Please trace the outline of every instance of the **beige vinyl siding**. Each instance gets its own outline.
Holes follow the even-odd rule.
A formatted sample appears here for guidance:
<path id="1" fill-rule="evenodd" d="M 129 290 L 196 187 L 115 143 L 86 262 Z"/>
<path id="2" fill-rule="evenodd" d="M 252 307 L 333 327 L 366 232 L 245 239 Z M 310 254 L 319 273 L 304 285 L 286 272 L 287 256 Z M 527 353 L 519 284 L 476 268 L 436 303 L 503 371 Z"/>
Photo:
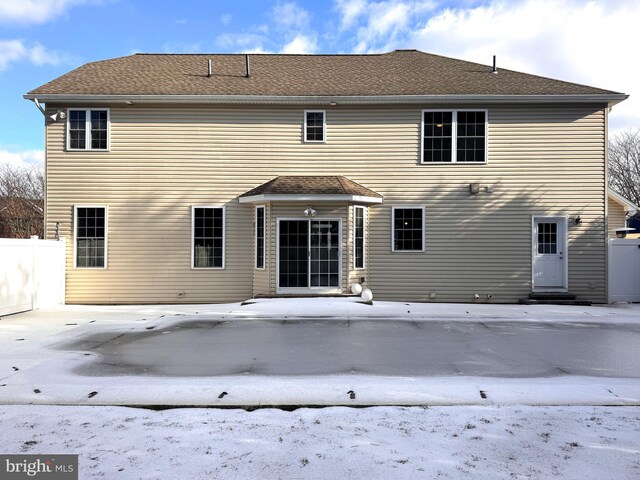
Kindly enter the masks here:
<path id="1" fill-rule="evenodd" d="M 66 297 L 70 303 L 173 302 L 211 302 L 241 300 L 264 288 L 264 279 L 255 273 L 253 243 L 254 205 L 237 204 L 237 196 L 279 175 L 343 175 L 385 196 L 383 204 L 368 208 L 367 279 L 376 299 L 427 300 L 433 291 L 437 301 L 471 301 L 474 293 L 493 295 L 493 302 L 514 302 L 531 290 L 531 219 L 533 215 L 582 216 L 582 226 L 569 225 L 569 290 L 595 302 L 605 302 L 605 117 L 602 105 L 481 106 L 489 111 L 489 152 L 487 165 L 419 165 L 421 110 L 432 105 L 387 107 L 326 107 L 327 143 L 302 143 L 303 111 L 309 106 L 123 106 L 111 107 L 111 152 L 65 152 L 62 122 L 47 126 L 48 234 L 52 237 L 56 221 L 61 223 L 61 234 L 70 238 Z M 71 227 L 73 204 L 109 204 L 109 268 L 99 271 L 73 270 Z M 198 271 L 190 269 L 190 205 L 226 205 L 226 269 Z M 426 253 L 391 253 L 391 205 L 425 205 Z M 275 218 L 285 215 L 299 216 L 309 203 L 296 205 L 270 204 L 267 255 L 270 293 L 275 293 Z M 343 219 L 343 288 L 357 275 L 352 272 L 349 204 L 331 206 Z M 468 184 L 475 182 L 492 187 L 493 192 L 469 195 Z M 323 214 L 324 205 L 311 204 Z"/>
<path id="2" fill-rule="evenodd" d="M 623 206 L 609 198 L 608 201 L 608 236 L 614 238 L 616 237 L 616 229 L 623 228 L 627 226 L 626 217 L 626 213 Z"/>

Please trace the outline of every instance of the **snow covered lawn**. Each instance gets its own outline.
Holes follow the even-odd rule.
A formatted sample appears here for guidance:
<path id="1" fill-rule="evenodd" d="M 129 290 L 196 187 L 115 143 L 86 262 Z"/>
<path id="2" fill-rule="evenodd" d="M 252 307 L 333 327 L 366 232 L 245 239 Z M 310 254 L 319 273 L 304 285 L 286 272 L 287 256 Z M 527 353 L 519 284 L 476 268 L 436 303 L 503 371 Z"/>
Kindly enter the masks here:
<path id="1" fill-rule="evenodd" d="M 57 453 L 80 454 L 80 479 L 156 479 L 160 478 L 203 479 L 336 479 L 340 478 L 435 479 L 521 479 L 630 480 L 640 478 L 640 409 L 636 407 L 408 407 L 395 407 L 299 409 L 291 412 L 273 409 L 262 409 L 250 412 L 236 409 L 177 409 L 158 411 L 119 407 L 3 406 L 0 411 L 3 453 Z"/>

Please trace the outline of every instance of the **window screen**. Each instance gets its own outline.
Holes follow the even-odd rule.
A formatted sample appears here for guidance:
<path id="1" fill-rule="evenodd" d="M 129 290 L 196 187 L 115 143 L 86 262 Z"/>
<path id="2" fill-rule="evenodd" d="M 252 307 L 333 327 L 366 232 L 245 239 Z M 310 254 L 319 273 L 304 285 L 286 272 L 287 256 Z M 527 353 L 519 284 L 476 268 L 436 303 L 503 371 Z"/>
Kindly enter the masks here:
<path id="1" fill-rule="evenodd" d="M 69 140 L 71 149 L 86 149 L 86 110 L 71 110 L 69 113 Z"/>
<path id="2" fill-rule="evenodd" d="M 108 137 L 109 131 L 108 110 L 72 109 L 69 110 L 68 129 L 68 148 L 72 150 L 108 150 Z"/>
<path id="3" fill-rule="evenodd" d="M 457 151 L 456 162 L 485 162 L 485 119 L 486 113 L 482 111 L 473 112 L 457 112 Z"/>
<path id="4" fill-rule="evenodd" d="M 423 208 L 393 208 L 393 251 L 423 251 Z"/>
<path id="5" fill-rule="evenodd" d="M 199 207 L 195 207 L 193 213 L 194 216 L 193 247 L 194 268 L 223 268 L 224 239 L 224 215 L 223 208 Z"/>
<path id="6" fill-rule="evenodd" d="M 107 149 L 107 110 L 93 110 L 90 112 L 91 116 L 91 149 Z"/>
<path id="7" fill-rule="evenodd" d="M 305 141 L 312 142 L 324 142 L 324 125 L 325 121 L 324 119 L 325 111 L 307 111 L 305 114 Z"/>
<path id="8" fill-rule="evenodd" d="M 424 134 L 423 143 L 423 162 L 452 162 L 452 130 L 453 116 L 452 112 L 424 112 L 424 123 L 423 130 Z"/>
<path id="9" fill-rule="evenodd" d="M 359 269 L 364 268 L 365 246 L 364 243 L 364 207 L 355 207 L 354 224 L 354 268 Z"/>
<path id="10" fill-rule="evenodd" d="M 105 264 L 106 215 L 106 209 L 103 207 L 77 207 L 76 212 L 76 267 L 81 268 L 104 268 Z"/>
<path id="11" fill-rule="evenodd" d="M 265 207 L 256 207 L 256 268 L 261 269 L 265 267 Z"/>

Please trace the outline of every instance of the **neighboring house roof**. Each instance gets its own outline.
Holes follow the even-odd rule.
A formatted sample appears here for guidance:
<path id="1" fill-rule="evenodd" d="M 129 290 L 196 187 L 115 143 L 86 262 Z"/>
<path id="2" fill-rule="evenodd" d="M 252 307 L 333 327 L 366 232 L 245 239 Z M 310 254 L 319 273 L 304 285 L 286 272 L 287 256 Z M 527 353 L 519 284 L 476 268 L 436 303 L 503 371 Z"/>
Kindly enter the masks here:
<path id="1" fill-rule="evenodd" d="M 616 103 L 624 99 L 626 95 L 611 91 L 499 68 L 497 75 L 491 72 L 493 67 L 413 50 L 397 50 L 389 53 L 360 55 L 311 55 L 249 54 L 250 76 L 246 76 L 246 54 L 140 54 L 89 63 L 29 92 L 25 97 L 42 101 L 83 97 L 136 97 L 139 102 L 148 97 L 194 96 L 194 101 L 206 97 L 224 97 L 229 101 L 251 97 L 338 97 L 342 100 L 351 97 L 444 97 L 471 97 L 478 96 L 491 98 L 508 96 L 529 97 L 579 97 L 584 101 L 584 96 Z M 208 60 L 212 60 L 212 76 L 208 77 Z"/>
<path id="2" fill-rule="evenodd" d="M 239 202 L 244 203 L 250 203 L 260 201 L 361 201 L 371 203 L 381 203 L 383 196 L 343 176 L 279 176 L 239 196 Z"/>
<path id="3" fill-rule="evenodd" d="M 623 207 L 625 212 L 627 212 L 632 215 L 638 211 L 639 207 L 632 202 L 615 191 L 609 188 L 608 191 L 608 195 L 609 199 L 614 201 Z"/>

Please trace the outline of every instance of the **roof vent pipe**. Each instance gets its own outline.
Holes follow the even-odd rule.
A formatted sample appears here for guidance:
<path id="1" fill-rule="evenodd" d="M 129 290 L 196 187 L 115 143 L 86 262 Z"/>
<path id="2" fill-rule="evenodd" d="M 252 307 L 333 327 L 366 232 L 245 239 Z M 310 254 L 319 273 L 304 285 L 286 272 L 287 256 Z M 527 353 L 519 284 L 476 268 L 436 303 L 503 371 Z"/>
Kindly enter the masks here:
<path id="1" fill-rule="evenodd" d="M 249 78 L 250 76 L 250 66 L 249 55 L 247 54 L 245 55 L 246 71 L 246 78 Z"/>
<path id="2" fill-rule="evenodd" d="M 210 58 L 208 61 L 208 70 L 207 77 L 211 77 L 212 75 L 212 62 Z"/>
<path id="3" fill-rule="evenodd" d="M 492 73 L 496 74 L 498 73 L 496 59 L 496 55 L 493 55 L 493 68 Z"/>

